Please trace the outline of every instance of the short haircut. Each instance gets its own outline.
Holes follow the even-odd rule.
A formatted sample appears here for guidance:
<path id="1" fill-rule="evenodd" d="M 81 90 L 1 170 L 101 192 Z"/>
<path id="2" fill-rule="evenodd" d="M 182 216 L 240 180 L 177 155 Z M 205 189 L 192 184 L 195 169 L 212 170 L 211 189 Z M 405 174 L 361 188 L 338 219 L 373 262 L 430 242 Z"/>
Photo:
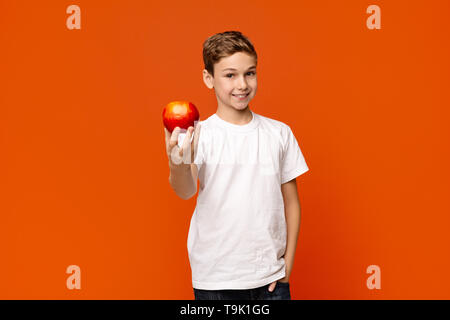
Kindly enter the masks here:
<path id="1" fill-rule="evenodd" d="M 206 70 L 214 77 L 214 64 L 218 62 L 223 58 L 232 55 L 237 52 L 244 52 L 254 57 L 255 59 L 255 63 L 257 63 L 257 54 L 250 40 L 239 31 L 227 31 L 215 34 L 206 39 L 203 45 L 203 59 Z"/>

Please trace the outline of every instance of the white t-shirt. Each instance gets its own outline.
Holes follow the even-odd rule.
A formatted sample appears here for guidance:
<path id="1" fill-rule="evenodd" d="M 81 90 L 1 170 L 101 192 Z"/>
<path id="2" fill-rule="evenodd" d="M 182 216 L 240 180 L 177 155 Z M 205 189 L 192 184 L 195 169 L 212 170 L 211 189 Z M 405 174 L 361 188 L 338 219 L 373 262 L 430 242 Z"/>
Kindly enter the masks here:
<path id="1" fill-rule="evenodd" d="M 199 140 L 194 162 L 199 170 L 199 191 L 195 210 L 190 222 L 187 245 L 192 274 L 193 288 L 210 290 L 229 289 L 251 289 L 266 285 L 285 276 L 285 265 L 284 256 L 287 236 L 283 197 L 281 191 L 281 185 L 293 179 L 309 170 L 297 141 L 289 126 L 279 121 L 256 114 L 252 111 L 253 119 L 245 125 L 238 125 L 225 121 L 215 114 L 200 123 L 201 127 Z"/>

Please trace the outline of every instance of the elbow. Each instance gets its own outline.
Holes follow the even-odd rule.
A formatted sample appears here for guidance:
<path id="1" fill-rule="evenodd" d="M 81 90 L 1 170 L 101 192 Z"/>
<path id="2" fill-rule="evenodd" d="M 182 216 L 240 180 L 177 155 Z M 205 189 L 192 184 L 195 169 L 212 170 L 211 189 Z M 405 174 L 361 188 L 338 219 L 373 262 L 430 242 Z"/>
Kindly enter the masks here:
<path id="1" fill-rule="evenodd" d="M 197 187 L 195 186 L 187 187 L 174 185 L 170 177 L 169 178 L 169 182 L 171 186 L 172 189 L 178 197 L 184 200 L 188 200 L 194 196 L 197 192 Z"/>
<path id="2" fill-rule="evenodd" d="M 192 198 L 196 193 L 191 193 L 193 194 L 183 195 L 178 195 L 181 199 L 186 200 L 188 200 Z"/>
<path id="3" fill-rule="evenodd" d="M 194 197 L 197 193 L 197 188 L 196 188 L 192 190 L 188 195 L 183 198 L 184 200 L 188 200 Z"/>
<path id="4" fill-rule="evenodd" d="M 179 198 L 180 198 L 184 200 L 188 200 L 195 196 L 197 192 L 197 189 L 193 190 L 193 189 L 189 191 L 185 190 L 177 190 L 173 189 Z"/>

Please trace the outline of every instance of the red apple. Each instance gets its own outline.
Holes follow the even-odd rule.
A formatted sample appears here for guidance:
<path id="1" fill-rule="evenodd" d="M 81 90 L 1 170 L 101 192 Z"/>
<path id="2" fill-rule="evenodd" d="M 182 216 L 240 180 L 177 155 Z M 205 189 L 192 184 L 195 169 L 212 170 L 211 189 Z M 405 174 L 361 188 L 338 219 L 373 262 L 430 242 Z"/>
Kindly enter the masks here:
<path id="1" fill-rule="evenodd" d="M 195 122 L 199 120 L 199 114 L 198 110 L 195 105 L 190 102 L 184 101 L 174 101 L 167 104 L 164 109 L 162 114 L 163 118 L 163 123 L 167 130 L 171 133 L 176 127 L 180 127 L 182 129 L 187 129 L 191 126 L 194 127 Z"/>

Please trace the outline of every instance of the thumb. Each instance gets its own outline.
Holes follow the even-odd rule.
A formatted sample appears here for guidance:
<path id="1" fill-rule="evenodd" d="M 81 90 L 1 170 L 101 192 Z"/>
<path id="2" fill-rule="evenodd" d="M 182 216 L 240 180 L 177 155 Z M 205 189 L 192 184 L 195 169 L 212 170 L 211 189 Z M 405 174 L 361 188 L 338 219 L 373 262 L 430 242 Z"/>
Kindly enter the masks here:
<path id="1" fill-rule="evenodd" d="M 277 282 L 277 281 L 273 282 L 272 282 L 269 287 L 269 291 L 271 292 L 275 289 Z"/>

